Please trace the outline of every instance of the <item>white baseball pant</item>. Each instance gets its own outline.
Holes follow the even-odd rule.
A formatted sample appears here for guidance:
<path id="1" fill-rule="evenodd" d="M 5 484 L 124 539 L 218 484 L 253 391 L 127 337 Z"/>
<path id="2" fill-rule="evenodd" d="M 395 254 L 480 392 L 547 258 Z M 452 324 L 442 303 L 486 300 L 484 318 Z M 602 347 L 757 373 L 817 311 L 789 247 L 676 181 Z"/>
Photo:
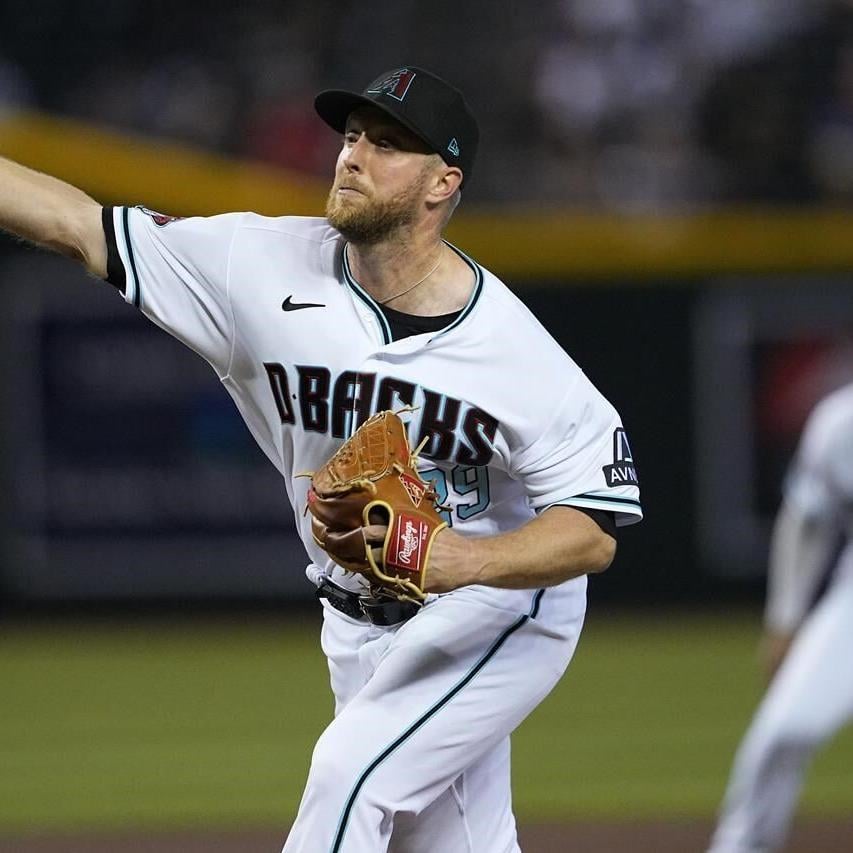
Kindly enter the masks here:
<path id="1" fill-rule="evenodd" d="M 572 658 L 584 619 L 586 581 L 583 577 L 543 592 L 494 590 L 471 586 L 437 598 L 410 621 L 393 628 L 374 627 L 344 616 L 324 603 L 323 648 L 328 658 L 337 714 L 316 744 L 303 799 L 282 853 L 519 853 L 510 794 L 509 735 L 555 686 Z"/>
<path id="2" fill-rule="evenodd" d="M 853 666 L 849 657 L 853 642 L 853 571 L 838 577 L 801 628 L 787 656 L 763 699 L 737 752 L 720 815 L 709 853 L 768 853 L 781 849 L 787 836 L 806 768 L 817 749 L 853 717 Z"/>

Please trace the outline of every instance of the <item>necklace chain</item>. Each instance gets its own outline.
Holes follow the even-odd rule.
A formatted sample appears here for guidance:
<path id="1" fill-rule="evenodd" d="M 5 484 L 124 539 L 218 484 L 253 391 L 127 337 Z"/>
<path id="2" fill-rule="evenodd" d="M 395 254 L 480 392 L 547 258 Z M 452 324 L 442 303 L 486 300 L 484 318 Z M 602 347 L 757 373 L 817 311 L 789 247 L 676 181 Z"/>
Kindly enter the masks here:
<path id="1" fill-rule="evenodd" d="M 382 300 L 378 300 L 380 304 L 384 305 L 403 296 L 413 290 L 433 275 L 440 265 L 443 255 L 443 247 L 440 246 L 437 260 L 430 270 L 421 278 L 417 281 L 395 294 Z"/>

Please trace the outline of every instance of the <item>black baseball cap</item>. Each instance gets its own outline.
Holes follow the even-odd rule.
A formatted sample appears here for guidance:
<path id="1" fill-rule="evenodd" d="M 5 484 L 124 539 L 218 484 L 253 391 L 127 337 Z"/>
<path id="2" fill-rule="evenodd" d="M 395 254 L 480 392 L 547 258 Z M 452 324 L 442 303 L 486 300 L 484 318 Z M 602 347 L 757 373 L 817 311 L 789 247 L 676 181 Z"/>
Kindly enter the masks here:
<path id="1" fill-rule="evenodd" d="M 456 166 L 462 170 L 464 180 L 469 180 L 472 171 L 479 139 L 478 125 L 461 92 L 441 78 L 423 69 L 412 66 L 404 66 L 380 75 L 360 93 L 343 90 L 326 90 L 317 95 L 314 102 L 317 114 L 338 133 L 345 133 L 347 118 L 354 109 L 366 105 L 378 107 L 413 132 L 449 165 Z"/>

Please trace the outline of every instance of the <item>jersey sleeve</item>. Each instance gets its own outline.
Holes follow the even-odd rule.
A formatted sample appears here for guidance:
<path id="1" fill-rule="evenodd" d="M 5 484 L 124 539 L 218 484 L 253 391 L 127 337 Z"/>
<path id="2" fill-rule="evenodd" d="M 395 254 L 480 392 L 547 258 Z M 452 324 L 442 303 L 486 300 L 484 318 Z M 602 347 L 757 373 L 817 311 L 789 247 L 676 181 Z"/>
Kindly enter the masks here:
<path id="1" fill-rule="evenodd" d="M 783 486 L 784 500 L 774 524 L 768 569 L 768 592 L 765 613 L 766 624 L 776 631 L 795 631 L 817 599 L 820 586 L 839 554 L 839 547 L 845 536 L 845 522 L 853 493 L 853 385 L 849 390 L 831 395 L 818 404 L 808 418 Z"/>
<path id="2" fill-rule="evenodd" d="M 829 398 L 817 406 L 808 420 L 785 480 L 783 489 L 785 500 L 807 519 L 833 515 L 841 511 L 853 496 L 853 409 L 853 396 L 848 395 L 845 406 L 840 397 Z"/>
<path id="3" fill-rule="evenodd" d="M 597 390 L 579 370 L 548 425 L 530 428 L 536 437 L 513 456 L 512 474 L 523 483 L 532 507 L 539 512 L 555 504 L 613 512 L 619 527 L 641 521 L 642 514 L 636 468 L 625 430 L 615 409 Z"/>
<path id="4" fill-rule="evenodd" d="M 221 378 L 228 374 L 234 331 L 228 289 L 230 249 L 242 214 L 177 219 L 136 207 L 104 208 L 103 223 L 108 249 L 108 281 L 122 293 L 125 299 L 153 321 L 209 361 Z"/>

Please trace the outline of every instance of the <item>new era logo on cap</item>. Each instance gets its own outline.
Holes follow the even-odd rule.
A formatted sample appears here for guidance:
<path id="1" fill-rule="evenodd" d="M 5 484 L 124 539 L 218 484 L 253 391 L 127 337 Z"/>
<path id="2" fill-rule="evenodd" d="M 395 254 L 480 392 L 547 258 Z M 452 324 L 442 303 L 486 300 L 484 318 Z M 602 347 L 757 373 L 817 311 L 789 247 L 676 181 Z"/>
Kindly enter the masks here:
<path id="1" fill-rule="evenodd" d="M 393 72 L 386 77 L 372 84 L 370 88 L 366 90 L 368 94 L 384 94 L 401 101 L 405 98 L 410 86 L 416 75 L 415 72 L 403 67 Z"/>
<path id="2" fill-rule="evenodd" d="M 456 157 L 458 157 L 460 153 L 459 145 L 457 139 L 454 137 L 447 146 L 447 150 Z"/>

